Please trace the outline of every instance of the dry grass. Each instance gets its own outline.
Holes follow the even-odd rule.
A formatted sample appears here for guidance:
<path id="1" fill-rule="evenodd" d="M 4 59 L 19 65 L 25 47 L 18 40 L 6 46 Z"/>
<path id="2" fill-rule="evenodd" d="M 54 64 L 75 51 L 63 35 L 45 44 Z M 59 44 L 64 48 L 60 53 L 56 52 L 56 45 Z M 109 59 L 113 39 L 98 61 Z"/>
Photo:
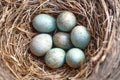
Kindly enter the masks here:
<path id="1" fill-rule="evenodd" d="M 15 77 L 20 80 L 31 80 L 36 79 L 34 80 L 40 79 L 45 80 L 54 79 L 58 80 L 75 79 L 86 79 L 91 74 L 93 70 L 95 65 L 97 64 L 98 68 L 97 67 L 96 72 L 99 67 L 98 63 L 99 64 L 103 62 L 107 56 L 108 51 L 111 49 L 112 43 L 113 45 L 112 39 L 115 35 L 115 29 L 114 25 L 116 25 L 116 23 L 117 18 L 113 15 L 119 15 L 116 10 L 115 4 L 119 4 L 120 3 L 116 1 L 118 0 L 33 0 L 1 0 L 0 3 L 0 54 L 1 52 L 0 57 Z M 38 58 L 32 55 L 30 51 L 29 50 L 29 44 L 33 36 L 34 36 L 39 33 L 32 28 L 31 22 L 32 18 L 37 14 L 41 13 L 45 13 L 50 14 L 56 18 L 59 14 L 61 12 L 65 10 L 67 10 L 72 12 L 76 15 L 77 19 L 78 20 L 77 25 L 83 25 L 87 27 L 91 34 L 91 41 L 89 45 L 85 51 L 87 60 L 85 64 L 80 67 L 79 69 L 75 69 L 69 68 L 66 64 L 62 67 L 58 69 L 52 70 L 47 67 L 46 66 L 44 62 L 44 58 Z"/>

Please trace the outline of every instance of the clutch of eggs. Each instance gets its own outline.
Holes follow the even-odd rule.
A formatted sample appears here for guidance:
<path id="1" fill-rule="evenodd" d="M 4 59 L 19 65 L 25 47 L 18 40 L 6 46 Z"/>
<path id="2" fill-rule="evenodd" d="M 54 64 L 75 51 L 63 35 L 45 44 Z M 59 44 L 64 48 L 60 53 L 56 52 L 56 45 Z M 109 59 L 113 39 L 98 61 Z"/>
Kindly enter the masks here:
<path id="1" fill-rule="evenodd" d="M 34 17 L 32 21 L 33 26 L 37 31 L 41 33 L 33 37 L 33 38 L 30 44 L 30 49 L 33 55 L 40 57 L 43 56 L 45 57 L 45 62 L 48 67 L 52 68 L 52 69 L 61 67 L 65 62 L 65 60 L 68 65 L 73 68 L 78 68 L 80 67 L 80 63 L 84 63 L 85 61 L 85 54 L 82 50 L 86 48 L 86 47 L 89 43 L 90 39 L 90 34 L 87 30 L 86 27 L 78 25 L 77 27 L 76 25 L 77 21 L 75 16 L 72 12 L 66 11 L 65 11 L 58 15 L 57 19 L 56 19 L 48 14 L 39 14 Z M 57 29 L 60 31 L 56 33 L 52 37 L 49 33 L 53 32 L 56 28 Z M 54 44 L 54 49 L 53 47 Z M 66 51 L 67 49 L 67 53 Z"/>

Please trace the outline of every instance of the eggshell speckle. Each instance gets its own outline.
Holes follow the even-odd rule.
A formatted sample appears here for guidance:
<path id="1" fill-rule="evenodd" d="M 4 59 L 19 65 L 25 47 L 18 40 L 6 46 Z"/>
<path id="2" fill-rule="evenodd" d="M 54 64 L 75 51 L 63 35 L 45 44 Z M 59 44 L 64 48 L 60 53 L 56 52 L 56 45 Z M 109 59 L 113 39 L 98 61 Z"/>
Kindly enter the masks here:
<path id="1" fill-rule="evenodd" d="M 67 32 L 71 30 L 72 30 L 73 26 L 74 28 L 76 24 L 76 19 L 75 15 L 71 12 L 67 11 L 62 12 L 58 17 L 57 20 L 57 25 L 59 30 Z"/>
<path id="2" fill-rule="evenodd" d="M 80 63 L 84 63 L 85 61 L 85 56 L 83 51 L 78 48 L 73 48 L 69 50 L 66 55 L 66 62 L 69 66 L 73 68 L 77 68 L 80 67 Z"/>
<path id="3" fill-rule="evenodd" d="M 50 50 L 49 50 L 46 55 L 45 58 L 45 62 L 48 67 L 53 68 L 58 68 L 62 66 L 64 64 L 65 60 L 65 51 L 62 49 L 58 48 L 54 48 Z"/>
<path id="4" fill-rule="evenodd" d="M 45 33 L 47 32 L 51 32 L 55 30 L 56 26 L 56 20 L 51 16 L 47 14 L 40 14 L 36 16 L 35 16 L 32 21 L 33 26 L 37 31 Z"/>
<path id="5" fill-rule="evenodd" d="M 63 49 L 68 49 L 72 48 L 73 45 L 72 44 L 70 39 L 70 35 L 67 33 L 61 32 L 56 33 L 53 37 L 53 41 L 55 46 Z"/>
<path id="6" fill-rule="evenodd" d="M 77 47 L 81 49 L 85 49 L 85 48 L 88 44 L 90 40 L 90 34 L 84 26 L 77 26 L 72 30 L 71 35 L 71 41 L 75 47 Z"/>
<path id="7" fill-rule="evenodd" d="M 30 49 L 33 54 L 39 57 L 40 56 L 44 56 L 46 52 L 52 48 L 52 37 L 48 34 L 40 34 L 36 36 L 35 36 L 31 42 L 30 45 Z"/>

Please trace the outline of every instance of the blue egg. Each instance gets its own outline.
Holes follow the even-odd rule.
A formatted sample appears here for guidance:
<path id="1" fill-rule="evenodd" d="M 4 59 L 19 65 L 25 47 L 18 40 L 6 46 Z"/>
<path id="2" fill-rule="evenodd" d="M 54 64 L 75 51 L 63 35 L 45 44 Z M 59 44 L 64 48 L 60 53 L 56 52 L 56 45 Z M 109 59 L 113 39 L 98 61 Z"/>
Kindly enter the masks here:
<path id="1" fill-rule="evenodd" d="M 35 16 L 33 20 L 32 21 L 33 26 L 38 32 L 42 32 L 45 33 L 54 31 L 56 27 L 56 20 L 51 16 L 47 14 L 40 14 L 36 16 Z"/>
<path id="2" fill-rule="evenodd" d="M 76 19 L 75 15 L 71 12 L 67 11 L 62 12 L 58 17 L 57 20 L 57 26 L 59 30 L 67 32 L 71 30 L 72 30 L 73 26 L 74 28 L 76 24 Z"/>
<path id="3" fill-rule="evenodd" d="M 66 55 L 66 62 L 70 67 L 75 68 L 79 68 L 81 63 L 84 63 L 85 61 L 85 56 L 83 51 L 78 48 L 73 48 L 69 50 Z"/>
<path id="4" fill-rule="evenodd" d="M 32 53 L 33 55 L 34 53 L 34 55 L 39 57 L 40 56 L 44 56 L 48 50 L 50 50 L 52 47 L 52 42 L 53 44 L 52 39 L 52 37 L 48 34 L 40 34 L 36 36 L 32 39 L 32 40 L 30 44 L 30 49 Z"/>
<path id="5" fill-rule="evenodd" d="M 66 50 L 72 48 L 73 46 L 70 39 L 70 35 L 67 33 L 61 32 L 56 33 L 53 37 L 53 42 L 55 46 Z"/>
<path id="6" fill-rule="evenodd" d="M 90 34 L 84 26 L 77 26 L 72 30 L 71 35 L 71 41 L 75 47 L 82 49 L 86 49 L 84 48 L 89 44 L 90 38 Z"/>
<path id="7" fill-rule="evenodd" d="M 53 68 L 58 68 L 62 66 L 64 64 L 65 60 L 65 51 L 62 49 L 58 48 L 54 48 L 50 50 L 49 50 L 46 55 L 45 58 L 45 62 L 48 67 Z"/>

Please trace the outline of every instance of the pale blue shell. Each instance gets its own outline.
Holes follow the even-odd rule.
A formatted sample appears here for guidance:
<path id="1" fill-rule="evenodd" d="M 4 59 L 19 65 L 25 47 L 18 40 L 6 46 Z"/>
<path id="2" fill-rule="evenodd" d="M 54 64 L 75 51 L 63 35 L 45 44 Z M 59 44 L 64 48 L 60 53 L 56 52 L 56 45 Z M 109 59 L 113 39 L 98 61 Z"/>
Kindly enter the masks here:
<path id="1" fill-rule="evenodd" d="M 76 24 L 76 18 L 74 14 L 68 11 L 65 11 L 63 12 L 58 16 L 57 21 L 57 26 L 59 30 L 67 32 L 71 30 L 72 30 L 73 26 L 74 28 Z"/>
<path id="2" fill-rule="evenodd" d="M 64 64 L 65 60 L 65 51 L 62 49 L 58 48 L 54 48 L 50 50 L 49 50 L 46 55 L 45 58 L 45 62 L 48 67 L 53 68 L 58 68 L 62 66 Z"/>
<path id="3" fill-rule="evenodd" d="M 56 33 L 53 37 L 53 42 L 55 46 L 66 50 L 72 48 L 73 46 L 70 39 L 70 35 L 67 33 L 61 32 Z"/>
<path id="4" fill-rule="evenodd" d="M 70 67 L 75 68 L 79 68 L 80 67 L 80 63 L 84 63 L 85 61 L 85 56 L 83 51 L 78 48 L 73 48 L 69 50 L 66 55 L 66 62 Z"/>
<path id="5" fill-rule="evenodd" d="M 86 29 L 84 26 L 77 26 L 72 30 L 71 35 L 71 40 L 74 46 L 80 48 L 81 49 L 85 49 L 85 48 L 88 44 L 90 40 L 90 34 Z"/>
<path id="6" fill-rule="evenodd" d="M 42 32 L 46 32 L 44 33 L 48 32 L 51 32 L 55 30 L 56 26 L 56 20 L 51 16 L 47 14 L 40 14 L 36 16 L 35 16 L 32 22 L 33 26 L 37 31 Z"/>
<path id="7" fill-rule="evenodd" d="M 33 55 L 34 53 L 34 55 L 39 57 L 40 56 L 44 56 L 48 50 L 50 50 L 52 47 L 52 37 L 48 34 L 40 34 L 36 36 L 32 39 L 32 40 L 30 44 L 30 49 L 32 53 Z"/>

